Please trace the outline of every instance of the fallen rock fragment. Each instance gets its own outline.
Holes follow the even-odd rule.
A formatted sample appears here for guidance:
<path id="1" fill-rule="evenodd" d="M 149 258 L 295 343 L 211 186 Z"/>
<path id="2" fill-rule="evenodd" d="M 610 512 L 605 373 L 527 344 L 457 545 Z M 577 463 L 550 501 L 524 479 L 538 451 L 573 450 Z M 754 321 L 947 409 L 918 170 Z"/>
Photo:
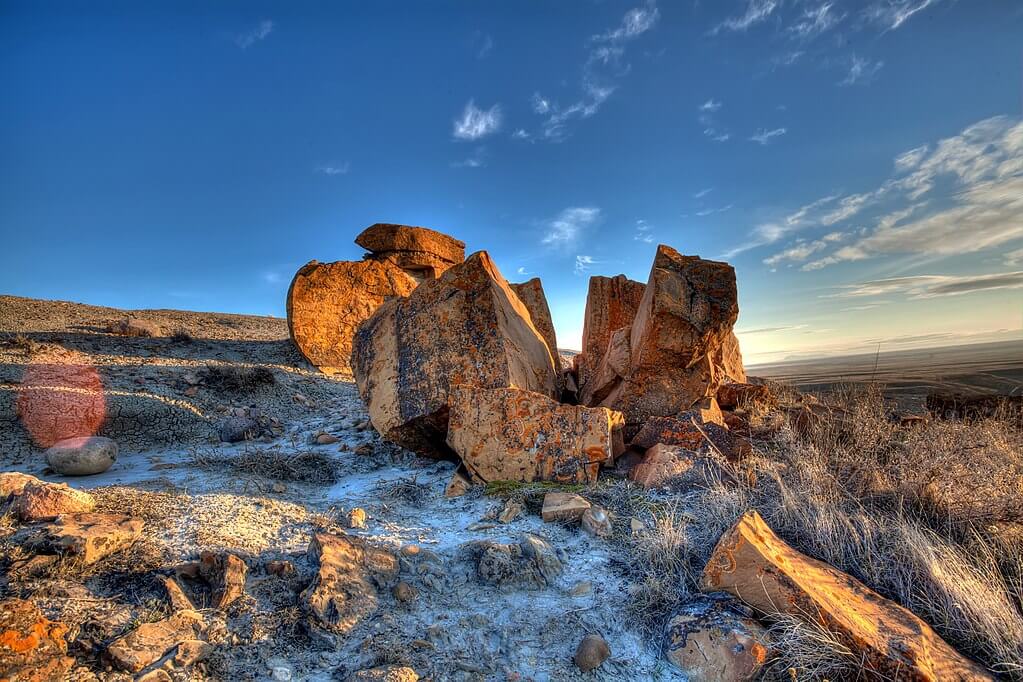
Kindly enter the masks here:
<path id="1" fill-rule="evenodd" d="M 814 617 L 860 657 L 861 663 L 866 670 L 884 677 L 934 682 L 952 680 L 994 680 L 985 669 L 960 654 L 936 634 L 930 626 L 908 610 L 874 592 L 854 578 L 825 563 L 797 552 L 776 536 L 756 511 L 749 511 L 719 540 L 701 578 L 700 586 L 703 591 L 727 591 L 764 615 L 788 614 L 803 617 Z"/>
<path id="2" fill-rule="evenodd" d="M 697 423 L 690 414 L 685 413 L 679 417 L 657 416 L 648 418 L 631 441 L 630 445 L 641 450 L 649 449 L 658 444 L 677 446 L 696 452 L 714 452 L 731 461 L 735 461 L 743 450 L 735 437 L 723 426 L 712 422 L 701 424 Z"/>
<path id="3" fill-rule="evenodd" d="M 452 387 L 460 385 L 482 388 L 516 388 L 554 398 L 557 394 L 557 377 L 549 348 L 531 323 L 527 309 L 508 285 L 486 252 L 479 252 L 445 272 L 439 279 L 426 281 L 405 298 L 395 298 L 386 302 L 358 328 L 353 342 L 352 365 L 360 395 L 367 406 L 373 426 L 386 439 L 428 457 L 445 458 L 453 454 L 445 442 L 448 428 L 449 396 Z"/>
<path id="4" fill-rule="evenodd" d="M 63 623 L 51 621 L 44 617 L 34 603 L 27 600 L 11 598 L 0 602 L 0 679 L 21 682 L 42 682 L 65 679 L 68 672 L 74 664 L 74 659 L 67 656 L 67 646 L 66 637 L 68 629 Z"/>
<path id="5" fill-rule="evenodd" d="M 496 518 L 500 523 L 505 524 L 512 522 L 522 513 L 522 505 L 512 500 L 508 500 Z"/>
<path id="6" fill-rule="evenodd" d="M 583 512 L 581 519 L 581 525 L 584 530 L 594 536 L 604 538 L 609 537 L 612 532 L 612 526 L 610 517 L 606 510 L 598 506 L 591 506 Z"/>
<path id="7" fill-rule="evenodd" d="M 106 654 L 112 663 L 123 670 L 133 673 L 138 673 L 164 657 L 182 642 L 202 639 L 205 631 L 205 622 L 201 614 L 195 611 L 182 610 L 160 621 L 143 624 L 131 632 L 117 639 L 107 647 Z"/>
<path id="8" fill-rule="evenodd" d="M 200 556 L 199 567 L 199 574 L 211 587 L 211 607 L 219 609 L 225 608 L 244 595 L 247 567 L 244 561 L 236 555 L 226 552 L 219 552 L 203 551 Z"/>
<path id="9" fill-rule="evenodd" d="M 363 508 L 355 507 L 348 511 L 346 518 L 346 525 L 352 529 L 366 529 L 367 516 L 366 512 Z"/>
<path id="10" fill-rule="evenodd" d="M 79 437 L 63 440 L 50 447 L 45 453 L 45 457 L 50 467 L 59 474 L 70 476 L 83 476 L 101 473 L 110 468 L 117 458 L 118 450 L 117 443 L 109 438 L 93 436 L 89 437 Z"/>
<path id="11" fill-rule="evenodd" d="M 121 551 L 131 546 L 141 535 L 144 525 L 142 520 L 119 514 L 95 513 L 71 513 L 58 516 L 55 521 L 41 528 L 36 536 L 31 542 L 36 548 L 48 553 L 66 554 L 77 557 L 86 565 L 90 565 L 113 553 Z"/>
<path id="12" fill-rule="evenodd" d="M 189 597 L 184 592 L 180 585 L 174 577 L 168 576 L 163 576 L 159 579 L 163 585 L 167 595 L 172 611 L 189 610 L 196 610 Z"/>
<path id="13" fill-rule="evenodd" d="M 549 492 L 544 497 L 541 515 L 544 522 L 579 522 L 583 515 L 591 506 L 589 502 L 577 494 L 564 492 Z"/>
<path id="14" fill-rule="evenodd" d="M 369 669 L 361 670 L 354 673 L 347 678 L 348 682 L 418 682 L 419 676 L 414 669 L 406 666 L 387 665 Z"/>
<path id="15" fill-rule="evenodd" d="M 607 643 L 603 638 L 596 634 L 587 634 L 581 641 L 574 655 L 573 660 L 576 665 L 582 672 L 587 673 L 601 666 L 610 656 L 611 652 Z"/>
<path id="16" fill-rule="evenodd" d="M 732 477 L 716 457 L 692 452 L 682 447 L 658 443 L 644 454 L 642 461 L 629 472 L 629 479 L 647 489 L 657 488 L 670 484 L 675 488 L 681 490 L 694 487 L 706 487 L 712 483 L 732 481 Z"/>
<path id="17" fill-rule="evenodd" d="M 383 587 L 396 580 L 399 570 L 398 560 L 393 552 L 367 544 L 359 538 L 340 534 L 315 533 L 311 541 L 308 553 L 310 561 L 318 568 L 313 580 L 300 597 L 315 623 L 338 634 L 346 634 L 360 622 L 378 609 L 378 587 Z"/>
<path id="18" fill-rule="evenodd" d="M 614 455 L 624 450 L 622 443 L 623 417 L 607 408 L 591 408 L 559 404 L 547 396 L 513 388 L 484 389 L 460 386 L 451 389 L 447 442 L 473 476 L 485 481 L 553 481 L 563 483 L 585 483 L 595 481 L 601 465 L 612 462 Z"/>
<path id="19" fill-rule="evenodd" d="M 558 550 L 545 540 L 533 534 L 526 533 L 521 535 L 518 543 L 481 542 L 469 543 L 469 550 L 477 555 L 477 574 L 482 583 L 501 587 L 523 587 L 536 589 L 545 587 L 556 579 L 563 569 L 564 562 Z"/>
<path id="20" fill-rule="evenodd" d="M 717 401 L 722 409 L 733 410 L 741 406 L 759 405 L 766 406 L 773 402 L 769 387 L 761 384 L 738 383 L 729 382 L 723 384 L 718 388 L 716 396 Z"/>
<path id="21" fill-rule="evenodd" d="M 22 487 L 21 492 L 13 496 L 12 509 L 22 521 L 32 521 L 51 520 L 61 515 L 92 511 L 95 505 L 93 497 L 86 492 L 72 488 L 65 484 L 48 483 L 37 479 L 37 482 L 29 482 Z"/>
<path id="22" fill-rule="evenodd" d="M 289 288 L 286 305 L 289 329 L 293 341 L 301 354 L 313 365 L 328 375 L 348 371 L 355 329 L 389 298 L 408 295 L 416 286 L 416 281 L 400 268 L 392 263 L 367 260 L 354 262 L 319 263 L 313 260 L 298 270 Z"/>
<path id="23" fill-rule="evenodd" d="M 472 484 L 468 477 L 457 469 L 453 474 L 445 489 L 444 496 L 447 498 L 453 498 L 465 495 L 472 486 Z"/>
<path id="24" fill-rule="evenodd" d="M 756 678 L 771 654 L 771 643 L 767 630 L 753 618 L 749 609 L 733 598 L 719 594 L 697 596 L 683 605 L 679 613 L 669 621 L 665 641 L 665 655 L 670 662 L 683 671 L 691 682 L 742 682 Z"/>

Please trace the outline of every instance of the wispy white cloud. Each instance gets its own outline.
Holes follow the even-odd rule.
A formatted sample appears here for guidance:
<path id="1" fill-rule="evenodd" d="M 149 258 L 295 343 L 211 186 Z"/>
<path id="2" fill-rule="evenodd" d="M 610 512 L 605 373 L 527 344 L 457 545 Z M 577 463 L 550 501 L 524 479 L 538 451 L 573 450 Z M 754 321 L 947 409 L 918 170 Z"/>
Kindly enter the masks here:
<path id="1" fill-rule="evenodd" d="M 348 174 L 351 168 L 351 165 L 349 161 L 345 161 L 341 162 L 329 162 L 316 167 L 316 172 L 329 176 L 343 175 Z"/>
<path id="2" fill-rule="evenodd" d="M 872 61 L 854 54 L 849 57 L 847 61 L 848 69 L 846 75 L 838 84 L 844 86 L 869 83 L 877 73 L 884 66 L 882 61 Z"/>
<path id="3" fill-rule="evenodd" d="M 710 188 L 706 188 L 697 192 L 693 194 L 693 199 L 699 199 L 703 197 L 712 192 L 714 188 L 712 187 Z"/>
<path id="4" fill-rule="evenodd" d="M 476 140 L 498 131 L 502 121 L 502 115 L 500 106 L 496 104 L 488 109 L 481 109 L 475 105 L 474 101 L 470 100 L 466 105 L 461 116 L 454 121 L 453 128 L 453 134 L 456 139 L 465 140 Z"/>
<path id="5" fill-rule="evenodd" d="M 254 28 L 246 32 L 236 35 L 234 40 L 237 46 L 242 49 L 246 49 L 259 42 L 265 39 L 271 34 L 275 27 L 274 21 L 268 20 L 263 20 Z"/>
<path id="6" fill-rule="evenodd" d="M 575 245 L 584 231 L 598 222 L 601 216 L 601 208 L 592 207 L 572 207 L 564 209 L 554 218 L 548 221 L 545 226 L 546 230 L 541 242 L 542 244 L 559 248 L 566 248 Z"/>
<path id="7" fill-rule="evenodd" d="M 490 55 L 495 44 L 491 34 L 480 31 L 475 31 L 472 36 L 470 43 L 477 59 L 483 59 Z"/>
<path id="8" fill-rule="evenodd" d="M 695 212 L 695 215 L 701 217 L 705 217 L 710 215 L 727 211 L 734 207 L 732 204 L 730 204 L 720 207 L 703 209 Z"/>
<path id="9" fill-rule="evenodd" d="M 654 2 L 648 2 L 645 7 L 631 9 L 627 11 L 619 27 L 592 37 L 593 42 L 603 42 L 616 44 L 631 40 L 652 29 L 656 24 L 659 18 L 659 11 Z"/>
<path id="10" fill-rule="evenodd" d="M 720 101 L 710 98 L 699 107 L 700 111 L 707 112 L 715 112 L 721 108 L 722 104 Z"/>
<path id="11" fill-rule="evenodd" d="M 1004 255 L 1004 261 L 1006 265 L 1023 265 L 1023 247 L 1006 253 Z"/>
<path id="12" fill-rule="evenodd" d="M 526 267 L 522 266 L 521 266 L 517 268 L 516 273 L 517 275 L 524 276 L 530 274 L 531 274 L 527 269 Z"/>
<path id="13" fill-rule="evenodd" d="M 653 243 L 653 236 L 651 233 L 652 227 L 645 219 L 637 219 L 635 227 L 634 241 L 639 241 L 645 243 Z"/>
<path id="14" fill-rule="evenodd" d="M 784 127 L 780 127 L 771 130 L 767 130 L 762 128 L 756 133 L 749 138 L 749 140 L 754 141 L 762 145 L 768 144 L 772 139 L 786 134 L 788 130 Z"/>
<path id="15" fill-rule="evenodd" d="M 923 299 L 967 294 L 982 291 L 1023 288 L 1023 271 L 978 275 L 955 276 L 951 275 L 923 275 L 872 280 L 838 287 L 838 292 L 823 296 L 827 298 L 865 298 L 877 296 L 902 295 L 910 299 Z"/>
<path id="16" fill-rule="evenodd" d="M 718 123 L 717 118 L 714 114 L 722 107 L 722 103 L 712 98 L 702 104 L 699 108 L 698 122 L 703 126 L 703 134 L 708 137 L 717 142 L 724 142 L 731 138 L 731 134 Z"/>
<path id="17" fill-rule="evenodd" d="M 715 34 L 723 30 L 742 32 L 767 20 L 781 4 L 779 0 L 748 0 L 745 11 L 740 15 L 728 18 L 714 28 L 710 33 Z"/>
<path id="18" fill-rule="evenodd" d="M 458 161 L 452 162 L 451 166 L 455 168 L 479 168 L 486 165 L 486 148 L 483 146 L 479 146 L 474 149 L 472 154 L 464 159 Z"/>
<path id="19" fill-rule="evenodd" d="M 812 255 L 825 249 L 832 243 L 841 240 L 844 236 L 842 232 L 832 232 L 819 239 L 810 241 L 798 240 L 787 248 L 764 259 L 762 263 L 773 267 L 786 262 L 794 263 L 805 261 Z"/>
<path id="20" fill-rule="evenodd" d="M 886 30 L 896 30 L 915 15 L 933 5 L 937 5 L 939 0 L 881 0 L 870 5 L 865 11 L 866 18 L 881 26 Z"/>
<path id="21" fill-rule="evenodd" d="M 796 37 L 806 40 L 811 39 L 833 28 L 841 22 L 846 16 L 845 12 L 835 11 L 835 2 L 824 2 L 813 7 L 805 7 L 800 17 L 787 30 Z"/>
<path id="22" fill-rule="evenodd" d="M 576 255 L 574 269 L 574 274 L 579 275 L 583 275 L 591 269 L 593 265 L 599 264 L 601 261 L 595 260 L 592 256 L 586 255 Z"/>

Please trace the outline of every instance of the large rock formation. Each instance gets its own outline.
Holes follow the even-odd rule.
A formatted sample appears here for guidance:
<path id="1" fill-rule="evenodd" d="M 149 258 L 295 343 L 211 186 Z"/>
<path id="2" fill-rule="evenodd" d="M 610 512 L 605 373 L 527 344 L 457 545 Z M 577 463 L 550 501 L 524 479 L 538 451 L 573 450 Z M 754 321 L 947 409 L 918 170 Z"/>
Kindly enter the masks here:
<path id="1" fill-rule="evenodd" d="M 605 408 L 590 408 L 559 404 L 545 395 L 512 388 L 482 390 L 475 387 L 457 387 L 451 390 L 449 399 L 450 411 L 447 442 L 474 476 L 484 481 L 553 481 L 563 483 L 588 483 L 596 481 L 600 465 L 613 462 L 613 456 L 623 450 L 622 439 L 623 416 Z"/>
<path id="2" fill-rule="evenodd" d="M 578 381 L 581 392 L 594 389 L 586 387 L 590 378 L 599 368 L 614 331 L 631 326 L 643 296 L 645 288 L 643 283 L 630 280 L 621 274 L 614 277 L 595 276 L 590 278 L 584 317 L 584 327 L 582 341 L 582 351 L 577 361 Z"/>
<path id="3" fill-rule="evenodd" d="M 560 371 L 561 367 L 555 330 L 549 306 L 541 282 L 540 278 L 533 278 L 525 282 L 510 285 L 522 302 L 530 314 L 531 321 L 546 343 L 554 361 L 555 368 Z"/>
<path id="4" fill-rule="evenodd" d="M 701 578 L 700 586 L 705 592 L 726 591 L 765 615 L 788 614 L 803 617 L 813 617 L 859 655 L 863 667 L 882 678 L 933 681 L 994 679 L 983 668 L 962 656 L 942 639 L 922 620 L 906 609 L 874 592 L 854 578 L 824 563 L 797 552 L 779 538 L 755 511 L 749 511 L 719 540 Z"/>
<path id="5" fill-rule="evenodd" d="M 436 278 L 452 266 L 464 261 L 465 243 L 429 228 L 392 224 L 377 223 L 364 230 L 354 242 L 372 253 L 365 258 L 381 261 L 391 262 L 404 270 L 418 281 Z"/>
<path id="6" fill-rule="evenodd" d="M 445 442 L 448 424 L 448 400 L 451 387 L 461 385 L 483 388 L 519 388 L 553 398 L 557 395 L 555 366 L 547 345 L 532 323 L 528 310 L 508 285 L 486 252 L 477 252 L 436 279 L 424 282 L 406 298 L 391 299 L 357 329 L 353 345 L 352 366 L 360 394 L 368 409 L 372 424 L 386 439 L 427 456 L 446 457 L 452 454 Z"/>
<path id="7" fill-rule="evenodd" d="M 623 412 L 626 417 L 628 435 L 632 435 L 646 419 L 652 416 L 673 415 L 686 410 L 704 396 L 713 395 L 726 376 L 717 363 L 722 358 L 738 314 L 734 268 L 726 263 L 705 260 L 694 256 L 684 256 L 668 246 L 660 245 L 639 308 L 633 321 L 629 341 L 629 369 L 612 389 L 601 391 L 607 395 L 598 404 Z"/>
<path id="8" fill-rule="evenodd" d="M 407 295 L 415 289 L 417 282 L 398 266 L 388 262 L 368 260 L 359 262 L 308 263 L 297 272 L 288 291 L 287 302 L 288 325 L 292 340 L 305 358 L 322 371 L 329 374 L 348 371 L 353 336 L 358 325 L 368 318 L 387 298 Z"/>

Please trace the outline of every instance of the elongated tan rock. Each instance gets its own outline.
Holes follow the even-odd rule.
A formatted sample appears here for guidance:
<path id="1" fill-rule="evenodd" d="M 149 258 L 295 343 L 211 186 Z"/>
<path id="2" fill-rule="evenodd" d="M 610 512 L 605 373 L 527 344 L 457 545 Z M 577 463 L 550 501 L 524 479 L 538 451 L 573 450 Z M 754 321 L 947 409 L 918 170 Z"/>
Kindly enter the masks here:
<path id="1" fill-rule="evenodd" d="M 383 223 L 377 223 L 367 228 L 355 238 L 355 243 L 374 254 L 398 251 L 427 253 L 452 264 L 461 263 L 465 258 L 465 246 L 463 242 L 438 231 L 423 227 Z"/>
<path id="2" fill-rule="evenodd" d="M 206 626 L 204 618 L 197 611 L 181 610 L 160 621 L 144 623 L 129 633 L 117 639 L 107 647 L 106 654 L 117 667 L 133 673 L 137 673 L 159 660 L 179 643 L 203 639 Z"/>
<path id="3" fill-rule="evenodd" d="M 589 378 L 599 367 L 612 335 L 615 330 L 631 326 L 642 299 L 645 287 L 643 283 L 629 280 L 625 275 L 621 274 L 614 277 L 594 276 L 590 278 L 584 317 L 584 326 L 582 342 L 582 351 L 578 360 L 578 382 L 581 391 L 586 391 Z"/>
<path id="4" fill-rule="evenodd" d="M 701 578 L 700 588 L 706 592 L 726 591 L 767 616 L 785 614 L 816 618 L 861 657 L 863 667 L 887 679 L 934 681 L 994 680 L 985 669 L 960 654 L 942 639 L 922 620 L 906 609 L 874 592 L 854 578 L 829 565 L 800 553 L 778 538 L 756 511 L 749 511 L 719 540 Z"/>
<path id="5" fill-rule="evenodd" d="M 393 263 L 366 260 L 357 262 L 308 263 L 297 272 L 289 288 L 287 299 L 287 315 L 290 334 L 297 348 L 309 362 L 327 374 L 348 373 L 352 346 L 352 338 L 358 325 L 368 318 L 387 298 L 408 295 L 417 285 L 416 281 Z"/>
<path id="6" fill-rule="evenodd" d="M 555 330 L 550 310 L 540 278 L 533 278 L 525 282 L 510 285 L 522 302 L 528 311 L 533 325 L 541 335 L 546 343 L 551 354 L 556 368 L 560 371 L 560 361 Z"/>
<path id="7" fill-rule="evenodd" d="M 554 398 L 557 394 L 557 378 L 550 350 L 532 323 L 528 311 L 508 285 L 486 252 L 478 252 L 437 279 L 424 282 L 406 298 L 389 300 L 357 330 L 353 346 L 352 365 L 359 392 L 368 409 L 372 425 L 387 439 L 426 456 L 447 457 L 453 455 L 447 444 L 449 390 L 456 384 L 481 388 L 517 388 Z"/>
<path id="8" fill-rule="evenodd" d="M 111 554 L 128 548 L 140 537 L 144 526 L 144 521 L 126 515 L 102 513 L 75 513 L 58 516 L 56 520 L 42 528 L 36 543 L 47 551 L 78 556 L 85 565 L 92 564 Z"/>
<path id="9" fill-rule="evenodd" d="M 552 481 L 564 483 L 585 483 L 595 481 L 601 464 L 612 462 L 615 455 L 623 450 L 621 430 L 623 423 L 621 415 L 605 408 L 591 408 L 559 404 L 545 395 L 512 388 L 496 389 L 480 389 L 473 387 L 456 387 L 450 393 L 450 417 L 447 442 L 473 475 L 485 481 Z"/>

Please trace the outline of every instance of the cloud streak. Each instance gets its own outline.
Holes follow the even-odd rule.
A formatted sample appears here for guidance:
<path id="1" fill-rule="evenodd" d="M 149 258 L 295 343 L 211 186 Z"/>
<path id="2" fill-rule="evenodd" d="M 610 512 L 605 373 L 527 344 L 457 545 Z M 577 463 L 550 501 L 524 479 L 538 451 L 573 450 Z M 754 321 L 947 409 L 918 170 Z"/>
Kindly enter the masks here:
<path id="1" fill-rule="evenodd" d="M 263 20 L 253 29 L 244 33 L 235 36 L 235 42 L 238 47 L 244 50 L 265 39 L 271 34 L 275 27 L 274 21 L 268 20 Z"/>
<path id="2" fill-rule="evenodd" d="M 472 141 L 476 140 L 496 132 L 500 129 L 502 118 L 500 106 L 496 104 L 488 109 L 481 109 L 475 105 L 474 101 L 470 100 L 466 105 L 461 116 L 453 122 L 453 135 L 456 139 Z"/>
<path id="3" fill-rule="evenodd" d="M 557 248 L 565 248 L 575 245 L 584 231 L 597 223 L 601 216 L 601 208 L 592 207 L 572 207 L 564 209 L 554 218 L 547 222 L 545 234 L 541 241 L 542 244 Z"/>
<path id="4" fill-rule="evenodd" d="M 849 299 L 900 294 L 910 299 L 925 299 L 948 296 L 953 296 L 985 291 L 1023 288 L 1023 270 L 993 274 L 957 276 L 947 275 L 923 275 L 873 280 L 841 287 L 838 293 L 827 295 L 827 298 Z"/>

